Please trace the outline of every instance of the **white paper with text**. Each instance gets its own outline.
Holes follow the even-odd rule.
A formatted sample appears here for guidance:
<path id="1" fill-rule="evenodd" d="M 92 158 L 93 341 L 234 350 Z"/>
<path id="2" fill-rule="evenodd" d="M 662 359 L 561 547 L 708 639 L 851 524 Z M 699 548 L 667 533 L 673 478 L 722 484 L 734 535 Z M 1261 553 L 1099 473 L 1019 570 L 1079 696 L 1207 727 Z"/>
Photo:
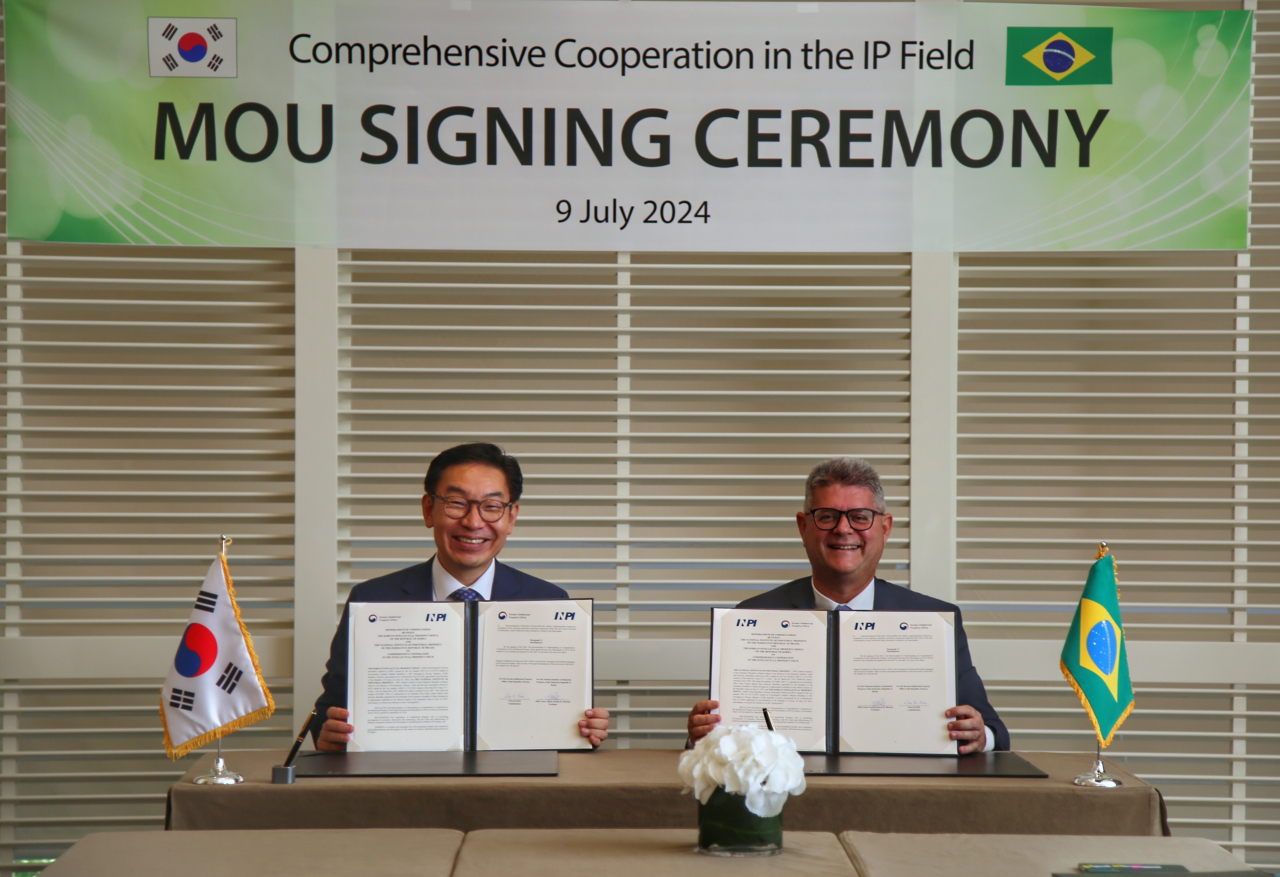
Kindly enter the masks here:
<path id="1" fill-rule="evenodd" d="M 840 749 L 846 752 L 859 752 L 957 755 L 957 742 L 949 739 L 945 711 L 956 704 L 954 613 L 871 611 L 836 613 L 839 619 Z"/>
<path id="2" fill-rule="evenodd" d="M 800 751 L 820 751 L 826 748 L 827 613 L 814 610 L 776 610 L 714 609 L 713 613 L 711 699 L 718 701 L 723 725 L 764 724 L 762 708 L 768 708 L 776 731 L 791 737 Z"/>
<path id="3" fill-rule="evenodd" d="M 354 730 L 347 751 L 391 751 L 458 750 L 463 749 L 464 719 L 464 620 L 463 603 L 352 603 L 349 607 L 348 700 Z"/>
<path id="4" fill-rule="evenodd" d="M 579 733 L 578 722 L 593 702 L 593 631 L 591 600 L 549 600 L 541 601 L 480 602 L 477 749 L 590 749 L 590 741 Z"/>

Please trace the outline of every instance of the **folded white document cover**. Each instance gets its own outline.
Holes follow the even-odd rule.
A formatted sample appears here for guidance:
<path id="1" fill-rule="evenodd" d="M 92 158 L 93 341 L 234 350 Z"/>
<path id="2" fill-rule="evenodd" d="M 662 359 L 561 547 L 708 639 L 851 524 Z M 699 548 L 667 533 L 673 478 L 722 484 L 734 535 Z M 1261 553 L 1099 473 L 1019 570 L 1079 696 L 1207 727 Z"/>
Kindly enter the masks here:
<path id="1" fill-rule="evenodd" d="M 589 749 L 590 742 L 578 732 L 577 721 L 593 702 L 593 608 L 591 600 L 539 600 L 465 603 L 351 603 L 349 613 L 348 701 L 354 728 L 348 751 L 396 751 L 506 749 Z"/>
<path id="2" fill-rule="evenodd" d="M 718 701 L 722 722 L 732 724 L 763 723 L 762 708 L 768 708 L 776 730 L 794 739 L 800 751 L 866 753 L 956 755 L 957 743 L 948 738 L 946 710 L 956 704 L 954 613 L 899 611 L 834 611 L 783 609 L 713 609 L 712 617 L 710 698 Z"/>

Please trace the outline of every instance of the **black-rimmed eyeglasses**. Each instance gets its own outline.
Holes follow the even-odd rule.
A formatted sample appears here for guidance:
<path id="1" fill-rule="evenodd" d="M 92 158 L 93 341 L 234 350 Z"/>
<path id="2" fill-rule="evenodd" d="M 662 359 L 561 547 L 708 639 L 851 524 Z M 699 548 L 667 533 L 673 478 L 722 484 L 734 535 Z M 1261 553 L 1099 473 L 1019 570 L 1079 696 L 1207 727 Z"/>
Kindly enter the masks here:
<path id="1" fill-rule="evenodd" d="M 473 500 L 466 500 L 456 497 L 444 497 L 431 494 L 431 498 L 443 506 L 446 515 L 453 519 L 462 519 L 468 514 L 471 506 L 477 505 L 482 520 L 488 523 L 495 523 L 501 520 L 509 507 L 515 504 L 511 502 L 505 503 L 497 499 Z"/>
<path id="2" fill-rule="evenodd" d="M 808 511 L 813 517 L 815 525 L 822 530 L 832 530 L 836 529 L 842 516 L 847 518 L 851 527 L 857 531 L 864 531 L 870 528 L 873 524 L 877 515 L 882 516 L 886 513 L 870 509 L 860 508 L 845 510 L 830 508 L 819 508 Z"/>

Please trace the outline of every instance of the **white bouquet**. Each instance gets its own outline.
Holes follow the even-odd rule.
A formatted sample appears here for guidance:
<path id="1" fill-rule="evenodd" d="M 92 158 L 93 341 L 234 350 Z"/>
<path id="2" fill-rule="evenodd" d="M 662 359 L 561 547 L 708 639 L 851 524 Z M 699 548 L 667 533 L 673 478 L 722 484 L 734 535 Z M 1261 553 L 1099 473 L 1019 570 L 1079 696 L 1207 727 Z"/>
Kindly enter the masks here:
<path id="1" fill-rule="evenodd" d="M 747 809 L 756 816 L 773 817 L 781 812 L 787 796 L 804 793 L 806 786 L 803 762 L 792 739 L 754 724 L 742 726 L 717 726 L 692 749 L 682 753 L 678 771 L 687 791 L 692 791 L 701 803 L 706 804 L 717 787 L 723 787 L 727 793 L 745 796 Z"/>

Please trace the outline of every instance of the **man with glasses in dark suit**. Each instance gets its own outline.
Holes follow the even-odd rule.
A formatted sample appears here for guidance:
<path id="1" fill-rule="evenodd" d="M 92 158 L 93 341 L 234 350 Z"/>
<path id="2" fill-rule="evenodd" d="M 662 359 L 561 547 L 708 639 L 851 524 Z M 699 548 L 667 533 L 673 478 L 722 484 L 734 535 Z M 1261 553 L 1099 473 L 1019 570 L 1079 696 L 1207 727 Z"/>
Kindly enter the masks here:
<path id="1" fill-rule="evenodd" d="M 311 729 L 318 751 L 344 751 L 354 728 L 349 722 L 347 669 L 348 653 L 349 606 L 351 602 L 406 602 L 556 599 L 569 598 L 562 588 L 501 563 L 496 559 L 516 523 L 524 478 L 517 460 L 492 443 L 471 443 L 444 450 L 430 463 L 425 479 L 422 512 L 425 526 L 432 531 L 437 551 L 429 561 L 357 585 L 351 590 L 333 641 Z M 589 709 L 578 723 L 580 733 L 596 747 L 608 736 L 609 710 Z"/>
<path id="2" fill-rule="evenodd" d="M 877 471 L 863 460 L 837 458 L 823 462 L 813 469 L 806 482 L 804 510 L 796 514 L 800 535 L 811 565 L 812 574 L 742 602 L 737 608 L 757 609 L 858 610 L 904 610 L 954 613 L 958 705 L 946 710 L 947 726 L 951 739 L 958 741 L 960 753 L 1010 749 L 1009 733 L 988 699 L 981 679 L 973 663 L 957 606 L 898 586 L 874 576 L 894 520 L 885 508 L 883 489 Z M 706 735 L 721 719 L 710 711 L 719 707 L 716 701 L 707 700 L 697 703 L 688 717 L 688 732 L 692 743 Z"/>

